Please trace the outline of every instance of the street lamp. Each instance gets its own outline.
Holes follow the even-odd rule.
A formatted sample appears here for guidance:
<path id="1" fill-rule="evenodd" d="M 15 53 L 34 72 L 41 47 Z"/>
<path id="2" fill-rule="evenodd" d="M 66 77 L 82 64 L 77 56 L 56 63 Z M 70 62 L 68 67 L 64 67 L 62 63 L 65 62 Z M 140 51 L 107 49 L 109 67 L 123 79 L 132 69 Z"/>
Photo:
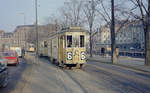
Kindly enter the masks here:
<path id="1" fill-rule="evenodd" d="M 38 59 L 38 7 L 37 9 L 38 4 L 37 0 L 35 0 L 35 16 L 36 22 L 35 23 L 36 35 L 36 56 Z"/>

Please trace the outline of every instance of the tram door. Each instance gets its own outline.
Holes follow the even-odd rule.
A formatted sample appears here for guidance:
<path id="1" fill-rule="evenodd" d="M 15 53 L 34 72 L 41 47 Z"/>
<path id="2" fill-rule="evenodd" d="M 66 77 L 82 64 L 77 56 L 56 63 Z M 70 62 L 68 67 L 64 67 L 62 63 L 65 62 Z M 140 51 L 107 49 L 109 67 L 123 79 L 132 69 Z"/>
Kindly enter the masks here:
<path id="1" fill-rule="evenodd" d="M 59 62 L 63 61 L 63 55 L 64 57 L 63 53 L 64 54 L 63 52 L 64 48 L 63 50 L 64 42 L 64 37 L 62 36 L 60 36 L 59 41 L 59 54 L 58 52 L 59 56 Z"/>

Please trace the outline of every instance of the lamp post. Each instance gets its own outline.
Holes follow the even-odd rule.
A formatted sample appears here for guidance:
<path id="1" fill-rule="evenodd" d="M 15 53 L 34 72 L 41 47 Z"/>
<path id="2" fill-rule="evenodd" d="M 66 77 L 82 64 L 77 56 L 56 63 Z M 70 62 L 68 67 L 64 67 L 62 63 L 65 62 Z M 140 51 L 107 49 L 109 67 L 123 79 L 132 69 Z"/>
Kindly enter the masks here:
<path id="1" fill-rule="evenodd" d="M 37 9 L 38 4 L 37 0 L 35 0 L 35 21 L 36 19 L 35 23 L 36 35 L 36 56 L 38 59 L 38 7 Z"/>

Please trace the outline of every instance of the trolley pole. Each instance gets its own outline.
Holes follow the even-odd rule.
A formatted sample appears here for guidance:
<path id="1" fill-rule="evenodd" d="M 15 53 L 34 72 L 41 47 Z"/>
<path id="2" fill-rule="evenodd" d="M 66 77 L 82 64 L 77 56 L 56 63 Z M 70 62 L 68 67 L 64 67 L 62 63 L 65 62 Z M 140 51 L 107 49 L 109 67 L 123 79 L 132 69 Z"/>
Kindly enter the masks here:
<path id="1" fill-rule="evenodd" d="M 36 58 L 38 62 L 38 11 L 37 7 L 38 5 L 37 0 L 35 0 L 35 14 L 36 20 L 35 24 L 36 34 Z"/>

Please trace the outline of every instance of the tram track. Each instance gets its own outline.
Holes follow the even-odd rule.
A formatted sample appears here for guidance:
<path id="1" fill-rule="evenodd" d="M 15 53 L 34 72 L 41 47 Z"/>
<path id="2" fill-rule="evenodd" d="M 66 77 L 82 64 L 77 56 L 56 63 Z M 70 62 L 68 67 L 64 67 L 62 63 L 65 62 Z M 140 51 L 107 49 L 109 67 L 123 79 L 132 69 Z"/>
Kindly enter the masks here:
<path id="1" fill-rule="evenodd" d="M 84 87 L 83 85 L 82 87 L 82 84 L 72 76 L 70 75 L 71 74 L 66 71 L 61 70 L 73 81 L 73 82 L 77 84 L 82 91 L 82 93 L 88 93 L 88 92 Z"/>
<path id="2" fill-rule="evenodd" d="M 98 78 L 94 78 L 96 77 L 90 75 L 90 74 L 83 70 L 77 69 L 73 70 L 69 69 L 64 69 L 55 65 L 50 62 L 47 61 L 49 60 L 46 60 L 47 62 L 48 63 L 55 67 L 56 68 L 58 68 L 58 71 L 61 73 L 66 74 L 64 75 L 70 78 L 68 79 L 71 79 L 76 85 L 77 87 L 78 85 L 78 89 L 82 91 L 81 93 L 92 93 L 88 91 L 90 90 L 86 87 L 88 86 L 82 83 L 83 82 L 87 82 L 83 80 L 81 80 L 79 79 L 78 74 L 82 75 L 81 74 L 81 73 L 85 74 L 89 74 L 87 75 L 91 77 L 90 78 L 94 79 L 91 81 L 95 81 L 96 83 L 99 82 Z M 65 88 L 66 91 L 67 89 L 67 93 L 69 93 L 71 91 L 66 84 L 64 84 Z M 63 84 L 65 81 L 62 77 L 64 76 L 59 76 L 59 77 Z M 102 90 L 107 90 L 104 88 L 102 88 Z M 95 92 L 95 93 L 99 93 L 99 92 Z M 104 93 L 102 92 L 100 92 L 100 93 Z M 89 86 L 91 86 L 90 84 Z M 121 93 L 123 93 L 122 91 Z"/>
<path id="3" fill-rule="evenodd" d="M 120 73 L 116 71 L 110 70 L 109 70 L 106 68 L 101 67 L 93 64 L 87 64 L 88 67 L 93 67 L 91 68 L 98 69 L 99 71 L 98 73 L 98 71 L 94 73 L 94 75 L 98 74 L 102 74 L 104 75 L 103 80 L 106 82 L 111 82 L 112 86 L 116 89 L 120 91 L 122 93 L 145 93 L 141 88 L 140 90 L 138 86 L 136 86 L 136 82 L 140 81 L 139 80 L 135 80 L 135 78 L 131 77 L 131 76 Z M 125 84 L 123 84 L 120 86 L 114 86 L 116 85 L 120 85 L 116 83 L 118 83 L 118 82 L 122 83 L 124 82 L 125 83 L 127 84 L 126 81 L 129 81 L 127 82 L 131 81 L 130 84 L 130 85 L 126 85 L 125 87 Z M 87 70 L 86 71 L 88 73 L 92 73 Z M 123 79 L 123 81 L 123 82 L 120 81 L 122 81 L 121 79 Z M 102 78 L 101 76 L 100 78 Z M 118 81 L 117 79 L 118 77 Z"/>
<path id="4" fill-rule="evenodd" d="M 70 70 L 66 69 L 68 70 L 64 69 L 66 70 L 62 69 L 60 70 L 62 71 L 73 81 L 80 87 L 81 90 L 82 88 L 83 93 L 91 93 L 85 89 L 84 84 L 83 86 L 81 82 L 80 82 L 67 71 L 80 72 L 81 72 L 81 71 L 89 75 L 94 79 L 92 80 L 96 80 L 94 81 L 99 82 L 98 79 L 93 76 L 92 77 L 91 74 L 83 70 L 79 69 L 74 70 Z M 116 87 L 114 88 L 120 91 L 120 93 L 127 93 L 123 91 L 122 92 L 121 88 L 116 88 Z M 140 91 L 139 93 L 141 93 Z"/>
<path id="5" fill-rule="evenodd" d="M 73 80 L 74 85 L 79 88 L 77 89 L 79 90 L 80 88 L 80 92 L 83 93 L 88 93 L 88 91 L 77 81 L 79 80 L 77 80 L 72 76 L 71 75 L 68 71 L 74 71 L 72 70 L 67 69 L 69 70 L 67 70 L 57 66 L 54 64 L 53 65 L 51 61 L 50 63 L 47 59 L 41 59 L 43 60 L 56 68 L 58 68 L 57 72 L 58 71 L 60 73 L 64 74 L 63 77 L 64 75 L 67 76 L 72 82 Z M 57 75 L 59 78 L 63 86 L 66 91 L 66 93 L 72 93 L 72 91 L 69 87 L 65 82 L 64 78 L 61 77 L 63 76 Z"/>
<path id="6" fill-rule="evenodd" d="M 116 71 L 112 69 L 107 69 L 109 68 L 102 67 L 98 65 L 92 64 L 87 63 L 85 70 L 75 69 L 77 70 L 69 70 L 63 69 L 55 65 L 48 61 L 48 60 L 44 59 L 44 61 L 46 60 L 47 62 L 48 63 L 55 67 L 56 68 L 58 68 L 58 72 L 64 74 L 64 76 L 68 77 L 81 92 L 82 93 L 90 93 L 89 90 L 88 90 L 86 85 L 82 83 L 82 82 L 86 82 L 82 79 L 83 81 L 81 82 L 79 78 L 78 77 L 77 78 L 78 74 L 84 73 L 82 74 L 88 74 L 91 78 L 92 76 L 94 80 L 92 81 L 99 82 L 98 80 L 102 81 L 103 82 L 99 85 L 102 86 L 110 88 L 109 90 L 111 90 L 111 89 L 118 92 L 119 93 L 147 93 L 141 88 L 140 88 L 143 84 L 145 87 L 148 83 L 144 80 L 140 78 L 141 79 L 136 78 L 131 75 L 127 75 L 124 73 Z M 67 93 L 72 93 L 69 87 L 71 86 L 66 85 L 64 78 L 62 78 L 62 76 L 59 77 L 60 79 L 64 85 L 63 85 L 67 91 Z M 142 85 L 140 85 L 141 82 Z"/>

